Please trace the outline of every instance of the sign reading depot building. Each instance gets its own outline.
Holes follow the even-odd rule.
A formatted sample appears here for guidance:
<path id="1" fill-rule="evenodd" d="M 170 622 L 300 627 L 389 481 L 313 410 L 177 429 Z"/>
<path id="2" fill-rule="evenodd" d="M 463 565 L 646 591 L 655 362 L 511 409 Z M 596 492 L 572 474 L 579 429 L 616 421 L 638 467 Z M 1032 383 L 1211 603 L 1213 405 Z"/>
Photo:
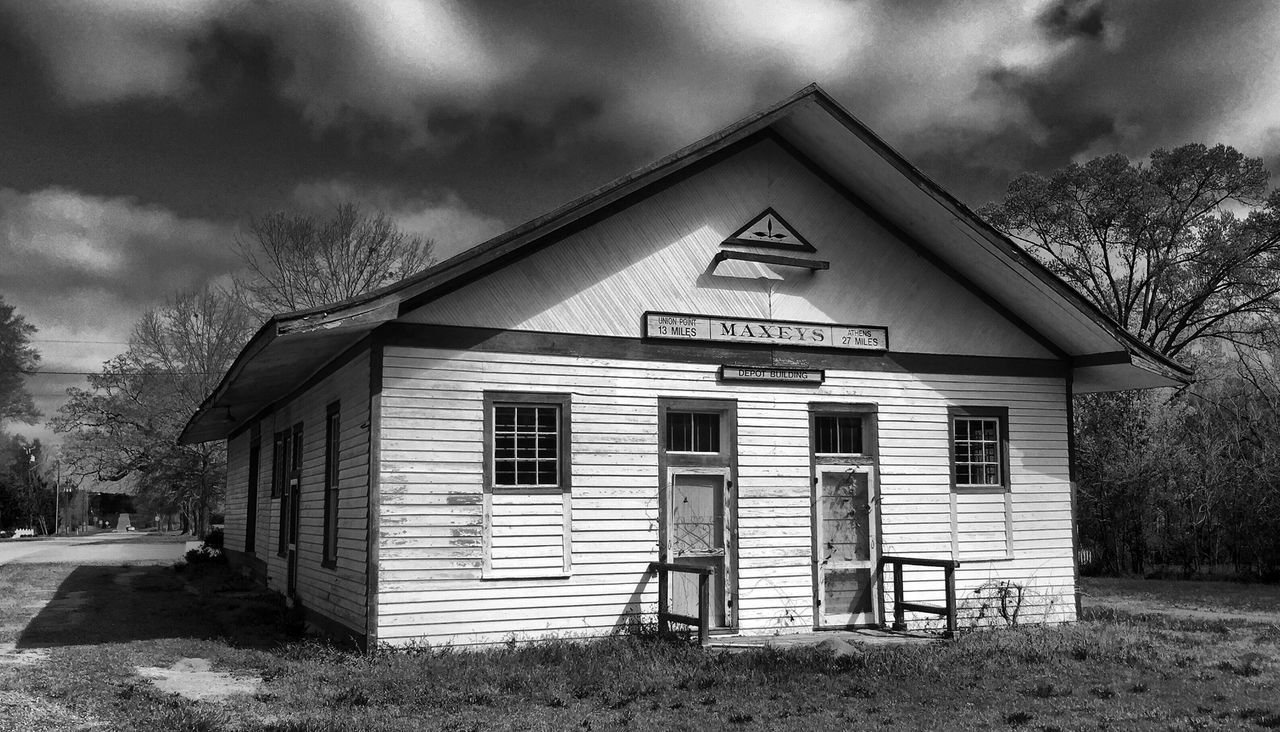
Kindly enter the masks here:
<path id="1" fill-rule="evenodd" d="M 646 338 L 698 342 L 725 342 L 792 347 L 887 351 L 887 329 L 883 327 L 734 318 L 711 316 L 656 313 L 651 312 L 644 315 L 644 329 Z"/>

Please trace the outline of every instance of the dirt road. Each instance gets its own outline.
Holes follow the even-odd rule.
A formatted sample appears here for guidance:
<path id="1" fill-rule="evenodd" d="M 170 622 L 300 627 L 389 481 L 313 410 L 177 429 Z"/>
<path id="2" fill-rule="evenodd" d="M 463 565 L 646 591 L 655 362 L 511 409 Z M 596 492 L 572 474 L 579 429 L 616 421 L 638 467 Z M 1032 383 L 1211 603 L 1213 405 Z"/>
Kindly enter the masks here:
<path id="1" fill-rule="evenodd" d="M 103 533 L 84 536 L 0 541 L 0 565 L 16 564 L 132 565 L 147 564 L 171 564 L 182 559 L 189 537 L 129 532 L 125 533 Z"/>

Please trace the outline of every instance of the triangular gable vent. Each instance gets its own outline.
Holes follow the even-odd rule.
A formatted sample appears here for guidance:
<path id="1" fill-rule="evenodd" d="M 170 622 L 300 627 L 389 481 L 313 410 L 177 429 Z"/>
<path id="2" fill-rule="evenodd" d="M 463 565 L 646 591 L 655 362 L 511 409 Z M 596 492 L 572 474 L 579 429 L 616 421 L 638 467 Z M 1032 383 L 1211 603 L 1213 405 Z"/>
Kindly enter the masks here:
<path id="1" fill-rule="evenodd" d="M 817 250 L 775 211 L 770 207 L 752 219 L 723 242 L 724 244 L 774 248 L 798 251 L 814 252 Z"/>

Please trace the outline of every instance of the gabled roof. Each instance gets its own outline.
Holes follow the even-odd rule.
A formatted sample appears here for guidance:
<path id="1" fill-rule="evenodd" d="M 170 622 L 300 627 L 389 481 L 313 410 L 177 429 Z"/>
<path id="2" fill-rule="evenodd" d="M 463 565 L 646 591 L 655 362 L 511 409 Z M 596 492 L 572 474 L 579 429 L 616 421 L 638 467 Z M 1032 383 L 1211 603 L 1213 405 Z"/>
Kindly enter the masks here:
<path id="1" fill-rule="evenodd" d="M 596 214 L 717 153 L 759 134 L 770 134 L 817 164 L 832 184 L 845 188 L 879 213 L 883 223 L 926 249 L 937 264 L 982 292 L 1019 319 L 1071 363 L 1076 393 L 1186 384 L 1192 372 L 1142 343 L 1008 238 L 985 223 L 975 213 L 918 170 L 814 83 L 781 102 L 554 210 L 401 281 L 361 296 L 322 307 L 275 315 L 261 327 L 187 425 L 179 440 L 188 443 L 219 439 L 231 433 L 376 328 L 555 239 Z"/>

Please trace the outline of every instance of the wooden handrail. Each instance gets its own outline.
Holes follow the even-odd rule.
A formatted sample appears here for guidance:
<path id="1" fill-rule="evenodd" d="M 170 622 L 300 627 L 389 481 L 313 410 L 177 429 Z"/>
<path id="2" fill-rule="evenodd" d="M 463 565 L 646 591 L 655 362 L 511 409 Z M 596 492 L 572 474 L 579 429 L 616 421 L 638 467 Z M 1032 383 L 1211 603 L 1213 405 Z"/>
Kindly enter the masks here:
<path id="1" fill-rule="evenodd" d="M 669 632 L 671 621 L 698 627 L 699 645 L 706 646 L 709 640 L 710 582 L 713 571 L 712 567 L 665 562 L 650 562 L 650 571 L 655 572 L 659 579 L 658 590 L 659 597 L 657 618 L 660 632 L 665 633 Z M 698 575 L 698 617 L 693 617 L 669 612 L 668 574 L 670 571 Z"/>
<path id="2" fill-rule="evenodd" d="M 954 560 L 892 556 L 882 556 L 879 561 L 878 570 L 882 577 L 885 564 L 893 564 L 894 592 L 894 621 L 891 629 L 897 631 L 906 630 L 905 611 L 911 611 L 938 615 L 946 618 L 948 637 L 954 636 L 957 629 L 957 606 L 954 574 L 960 563 Z M 908 603 L 903 600 L 903 566 L 914 566 L 940 568 L 944 569 L 945 606 L 941 607 L 919 603 Z"/>

